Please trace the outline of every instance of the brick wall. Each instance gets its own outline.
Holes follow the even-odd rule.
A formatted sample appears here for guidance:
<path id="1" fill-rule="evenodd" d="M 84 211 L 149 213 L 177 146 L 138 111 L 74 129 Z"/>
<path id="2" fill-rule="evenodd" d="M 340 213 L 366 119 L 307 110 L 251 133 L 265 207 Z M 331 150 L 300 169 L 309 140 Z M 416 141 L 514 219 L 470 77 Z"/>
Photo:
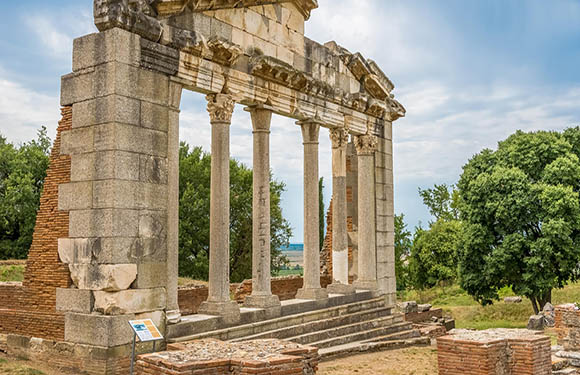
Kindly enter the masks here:
<path id="1" fill-rule="evenodd" d="M 196 286 L 194 287 L 180 287 L 178 290 L 178 304 L 182 315 L 187 315 L 196 314 L 202 302 L 206 300 L 208 296 L 208 286 Z"/>
<path id="2" fill-rule="evenodd" d="M 513 375 L 521 374 L 538 375 L 551 375 L 551 345 L 549 337 L 533 333 L 526 330 L 499 330 L 475 331 L 458 331 L 455 335 L 444 336 L 437 339 L 439 375 L 461 375 L 465 374 L 482 375 Z"/>
<path id="3" fill-rule="evenodd" d="M 228 343 L 215 340 L 202 340 L 179 344 L 168 345 L 168 351 L 143 355 L 139 356 L 136 365 L 136 374 L 145 375 L 206 375 L 221 374 L 244 375 L 254 374 L 283 375 L 314 375 L 317 370 L 319 358 L 317 348 L 272 339 L 270 340 L 258 340 L 240 343 Z"/>
<path id="4" fill-rule="evenodd" d="M 60 155 L 60 146 L 61 132 L 71 129 L 72 125 L 72 107 L 68 106 L 61 109 L 62 118 L 58 125 L 56 138 L 50 156 L 50 162 L 43 188 L 32 243 L 26 263 L 23 285 L 0 285 L 0 299 L 7 302 L 0 307 L 0 333 L 15 333 L 37 337 L 55 339 L 64 339 L 64 319 L 62 314 L 56 313 L 56 288 L 66 288 L 70 286 L 70 279 L 68 268 L 58 260 L 58 238 L 68 237 L 68 212 L 58 211 L 58 184 L 70 182 L 70 157 Z"/>
<path id="5" fill-rule="evenodd" d="M 564 305 L 560 305 L 555 307 L 555 328 L 558 338 L 558 345 L 563 346 L 566 351 L 580 351 L 580 311 L 576 311 L 574 304 L 568 304 Z"/>
<path id="6" fill-rule="evenodd" d="M 302 288 L 303 282 L 303 278 L 300 276 L 287 276 L 285 277 L 280 277 L 272 278 L 271 285 L 272 293 L 278 296 L 281 301 L 285 300 L 294 299 L 297 293 L 298 289 Z M 243 303 L 246 297 L 252 293 L 252 280 L 246 280 L 242 283 L 241 283 L 235 292 L 234 299 L 239 303 Z M 332 282 L 332 277 L 323 275 L 321 278 L 321 285 L 323 289 Z"/>

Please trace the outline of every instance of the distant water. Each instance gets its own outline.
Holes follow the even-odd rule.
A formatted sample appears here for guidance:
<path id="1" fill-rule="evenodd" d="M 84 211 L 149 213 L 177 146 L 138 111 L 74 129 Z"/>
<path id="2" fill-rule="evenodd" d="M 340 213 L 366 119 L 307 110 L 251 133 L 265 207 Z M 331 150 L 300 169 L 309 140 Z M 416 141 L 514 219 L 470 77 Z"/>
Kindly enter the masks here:
<path id="1" fill-rule="evenodd" d="M 304 245 L 301 243 L 293 243 L 286 247 L 281 248 L 282 253 L 289 259 L 291 267 L 292 266 L 298 265 L 303 267 L 303 253 Z"/>

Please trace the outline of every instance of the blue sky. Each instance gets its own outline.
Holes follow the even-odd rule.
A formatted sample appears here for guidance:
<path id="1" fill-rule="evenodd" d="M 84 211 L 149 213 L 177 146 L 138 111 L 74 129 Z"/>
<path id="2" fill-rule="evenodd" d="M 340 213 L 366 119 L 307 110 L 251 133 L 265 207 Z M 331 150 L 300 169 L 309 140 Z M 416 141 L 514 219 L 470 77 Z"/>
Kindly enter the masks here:
<path id="1" fill-rule="evenodd" d="M 410 228 L 431 218 L 417 195 L 417 187 L 428 187 L 436 183 L 455 183 L 467 159 L 485 147 L 495 147 L 496 143 L 516 130 L 561 129 L 580 124 L 580 0 L 444 0 L 319 0 L 320 8 L 315 10 L 306 27 L 307 36 L 322 43 L 333 39 L 351 51 L 358 51 L 377 62 L 396 85 L 395 95 L 407 108 L 409 116 L 396 122 L 394 130 L 395 170 L 395 210 L 405 214 Z M 37 129 L 44 123 L 54 135 L 59 115 L 60 76 L 70 72 L 72 39 L 95 31 L 92 21 L 92 0 L 25 0 L 3 4 L 6 16 L 0 26 L 0 132 L 12 141 L 21 142 L 34 138 Z M 274 117 L 272 137 L 272 165 L 275 176 L 287 184 L 288 190 L 284 196 L 284 212 L 294 227 L 295 241 L 302 241 L 302 148 L 299 128 L 286 118 Z M 201 95 L 186 92 L 182 101 L 181 138 L 191 144 L 209 148 L 209 123 Z M 236 107 L 232 128 L 232 155 L 251 166 L 251 128 L 248 114 Z M 327 132 L 321 131 L 320 171 L 326 180 L 326 199 L 330 197 L 330 145 Z"/>

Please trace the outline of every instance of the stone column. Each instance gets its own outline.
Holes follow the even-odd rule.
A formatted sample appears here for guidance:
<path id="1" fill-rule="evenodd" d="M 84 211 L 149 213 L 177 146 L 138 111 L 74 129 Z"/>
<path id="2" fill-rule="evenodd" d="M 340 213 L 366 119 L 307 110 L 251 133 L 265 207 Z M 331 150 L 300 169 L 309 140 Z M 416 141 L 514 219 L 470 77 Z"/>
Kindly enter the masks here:
<path id="1" fill-rule="evenodd" d="M 320 254 L 319 231 L 319 168 L 318 151 L 319 123 L 308 120 L 298 123 L 302 129 L 304 152 L 304 281 L 303 288 L 299 289 L 296 298 L 301 299 L 323 300 L 329 298 L 326 289 L 321 288 L 320 279 Z"/>
<path id="2" fill-rule="evenodd" d="M 358 278 L 354 284 L 357 289 L 377 290 L 378 286 L 377 280 L 376 241 L 376 230 L 375 205 L 374 154 L 377 148 L 378 140 L 376 136 L 369 134 L 355 137 L 355 145 L 357 149 L 358 159 L 358 251 Z"/>
<path id="3" fill-rule="evenodd" d="M 167 241 L 167 299 L 166 318 L 168 323 L 173 324 L 177 323 L 181 320 L 181 316 L 178 303 L 178 280 L 179 252 L 179 109 L 181 98 L 182 86 L 175 82 L 171 81 L 169 87 L 169 103 L 173 110 L 169 111 L 168 122 L 167 178 L 168 176 Z"/>
<path id="4" fill-rule="evenodd" d="M 268 317 L 280 316 L 281 306 L 279 298 L 271 293 L 271 254 L 270 242 L 271 238 L 270 225 L 270 151 L 269 142 L 272 113 L 271 109 L 264 106 L 249 107 L 245 110 L 250 112 L 253 126 L 253 202 L 252 261 L 252 295 L 245 297 L 245 307 L 261 308 L 265 309 Z"/>
<path id="5" fill-rule="evenodd" d="M 210 120 L 212 128 L 211 135 L 211 182 L 210 205 L 210 244 L 209 285 L 208 300 L 202 303 L 198 313 L 223 316 L 225 322 L 231 324 L 239 322 L 240 316 L 240 310 L 236 302 L 230 300 L 229 263 L 229 248 L 230 236 L 229 232 L 230 216 L 230 200 L 229 196 L 230 176 L 229 169 L 230 151 L 230 125 L 235 103 L 231 96 L 224 94 L 211 94 L 207 96 L 208 104 L 207 109 L 210 115 Z"/>
<path id="6" fill-rule="evenodd" d="M 349 136 L 347 128 L 339 128 L 330 130 L 330 136 L 332 143 L 333 204 L 332 211 L 332 259 L 333 283 L 327 287 L 328 292 L 342 294 L 351 294 L 355 293 L 355 288 L 349 284 L 348 244 L 347 221 L 346 171 L 346 150 Z"/>

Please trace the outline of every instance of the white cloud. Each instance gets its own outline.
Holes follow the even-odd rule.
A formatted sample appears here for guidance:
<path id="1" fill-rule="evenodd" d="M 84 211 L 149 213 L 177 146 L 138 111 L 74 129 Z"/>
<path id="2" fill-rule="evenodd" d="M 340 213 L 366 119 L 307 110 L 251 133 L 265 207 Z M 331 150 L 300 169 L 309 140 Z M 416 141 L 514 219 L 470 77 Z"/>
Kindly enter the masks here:
<path id="1" fill-rule="evenodd" d="M 26 15 L 24 19 L 25 23 L 37 38 L 40 42 L 38 48 L 48 56 L 52 58 L 66 60 L 70 60 L 72 55 L 72 44 L 74 38 L 91 33 L 96 31 L 93 21 L 92 15 L 84 8 L 68 8 L 60 10 L 58 13 L 33 13 Z"/>
<path id="2" fill-rule="evenodd" d="M 34 138 L 38 129 L 43 125 L 47 127 L 49 135 L 53 140 L 56 132 L 57 123 L 60 118 L 59 103 L 58 98 L 39 93 L 35 91 L 22 86 L 3 77 L 2 70 L 0 70 L 0 133 L 5 136 L 12 142 L 20 143 L 28 141 Z"/>

